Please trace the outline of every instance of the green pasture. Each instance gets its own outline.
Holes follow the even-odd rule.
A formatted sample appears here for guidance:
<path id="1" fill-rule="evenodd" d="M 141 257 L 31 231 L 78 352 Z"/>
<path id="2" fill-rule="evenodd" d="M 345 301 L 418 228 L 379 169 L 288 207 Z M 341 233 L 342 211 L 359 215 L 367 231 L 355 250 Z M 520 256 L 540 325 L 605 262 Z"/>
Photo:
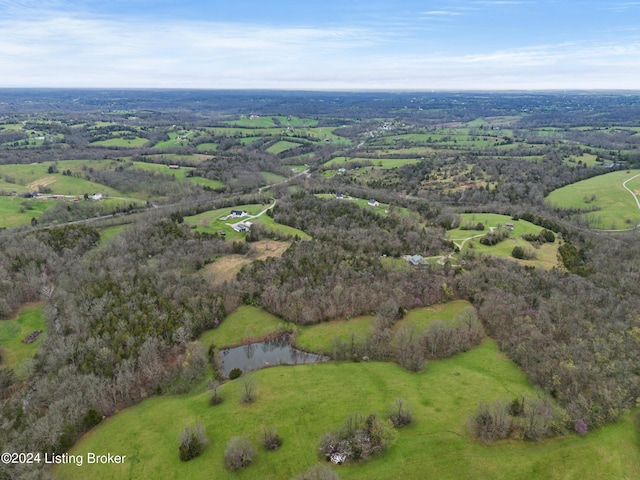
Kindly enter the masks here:
<path id="1" fill-rule="evenodd" d="M 479 402 L 535 393 L 517 367 L 498 351 L 495 341 L 486 340 L 479 347 L 450 359 L 430 362 L 422 374 L 410 373 L 391 363 L 328 363 L 273 367 L 254 372 L 257 400 L 248 406 L 240 403 L 239 380 L 227 382 L 219 390 L 224 402 L 216 407 L 209 406 L 210 393 L 198 389 L 190 394 L 151 398 L 104 421 L 82 438 L 68 453 L 82 456 L 89 452 L 127 455 L 123 465 L 58 465 L 50 470 L 56 479 L 100 478 L 105 479 L 187 478 L 246 479 L 289 479 L 319 461 L 317 446 L 321 434 L 338 427 L 351 412 L 385 414 L 395 398 L 402 397 L 413 412 L 414 424 L 399 431 L 397 441 L 388 452 L 367 462 L 333 467 L 342 479 L 436 478 L 441 479 L 479 478 L 488 479 L 568 479 L 637 478 L 640 474 L 640 456 L 635 418 L 629 415 L 617 423 L 582 437 L 574 435 L 541 442 L 509 441 L 488 445 L 472 440 L 468 432 L 467 420 L 475 411 Z M 278 451 L 267 452 L 260 445 L 254 463 L 242 470 L 233 473 L 225 469 L 222 461 L 226 444 L 232 436 L 248 435 L 257 446 L 262 425 L 276 426 L 284 444 Z M 178 460 L 178 437 L 185 425 L 202 421 L 210 441 L 202 456 L 188 462 Z"/>
<path id="2" fill-rule="evenodd" d="M 17 131 L 22 130 L 23 126 L 21 123 L 13 123 L 9 124 L 0 124 L 0 130 L 15 131 Z"/>
<path id="3" fill-rule="evenodd" d="M 225 122 L 226 124 L 242 127 L 260 127 L 264 128 L 277 127 L 314 127 L 319 122 L 314 119 L 290 116 L 292 117 L 282 116 L 266 115 L 252 118 L 244 116 L 236 120 Z M 273 119 L 277 119 L 278 124 Z"/>
<path id="4" fill-rule="evenodd" d="M 467 301 L 463 300 L 458 300 L 440 304 L 427 307 L 412 309 L 408 311 L 404 318 L 397 322 L 395 326 L 396 329 L 406 324 L 414 324 L 420 332 L 431 323 L 438 320 L 449 323 L 455 320 L 456 316 L 466 309 L 473 310 L 473 306 Z"/>
<path id="5" fill-rule="evenodd" d="M 361 162 L 376 167 L 385 169 L 389 169 L 403 166 L 405 165 L 418 163 L 423 160 L 418 158 L 402 159 L 389 159 L 348 157 L 338 156 L 328 161 L 322 166 L 335 168 L 343 167 L 347 168 L 352 163 Z"/>
<path id="6" fill-rule="evenodd" d="M 210 142 L 208 143 L 202 143 L 197 145 L 196 149 L 199 151 L 217 151 L 218 145 L 217 143 Z"/>
<path id="7" fill-rule="evenodd" d="M 197 177 L 186 177 L 186 180 L 193 183 L 211 188 L 215 190 L 225 189 L 225 184 L 218 180 L 214 180 L 203 177 Z"/>
<path id="8" fill-rule="evenodd" d="M 31 219 L 34 218 L 38 219 L 42 213 L 55 205 L 59 200 L 26 199 L 19 196 L 0 196 L 0 228 L 12 228 L 31 224 Z"/>
<path id="9" fill-rule="evenodd" d="M 371 332 L 373 315 L 365 315 L 349 319 L 334 320 L 313 325 L 298 327 L 298 333 L 296 341 L 296 346 L 306 351 L 320 353 L 331 354 L 334 339 L 339 338 L 344 341 L 348 341 L 354 334 L 356 339 L 366 335 Z M 445 322 L 452 322 L 461 311 L 473 308 L 468 301 L 459 300 L 433 306 L 413 309 L 408 312 L 403 319 L 399 320 L 393 328 L 397 329 L 406 324 L 414 324 L 420 332 L 430 323 L 436 320 L 441 320 Z"/>
<path id="10" fill-rule="evenodd" d="M 269 153 L 275 154 L 279 154 L 298 147 L 302 144 L 284 140 L 280 140 L 265 150 Z"/>
<path id="11" fill-rule="evenodd" d="M 320 353 L 331 355 L 332 351 L 332 344 L 335 338 L 339 338 L 346 341 L 353 335 L 359 337 L 368 334 L 372 327 L 372 315 L 365 315 L 349 319 L 334 320 L 313 325 L 299 327 L 296 342 L 296 346 L 304 351 Z"/>
<path id="12" fill-rule="evenodd" d="M 559 244 L 558 240 L 550 244 L 544 244 L 537 248 L 531 243 L 520 238 L 523 234 L 539 234 L 543 228 L 521 219 L 513 220 L 510 216 L 488 213 L 466 213 L 461 215 L 463 224 L 470 222 L 475 224 L 479 222 L 485 225 L 484 231 L 454 229 L 447 231 L 448 237 L 458 245 L 463 244 L 463 251 L 511 259 L 524 265 L 537 266 L 550 269 L 557 265 L 557 251 Z M 482 245 L 479 240 L 482 236 L 490 231 L 490 227 L 505 226 L 507 222 L 514 224 L 510 237 L 493 246 Z M 532 260 L 520 260 L 512 257 L 511 252 L 516 245 L 536 253 L 536 258 Z"/>
<path id="13" fill-rule="evenodd" d="M 176 132 L 168 132 L 169 139 L 156 143 L 152 148 L 156 149 L 173 148 L 179 147 L 188 146 L 190 142 L 188 138 L 193 134 L 193 131 L 180 131 Z M 186 140 L 177 138 L 179 137 L 187 137 Z"/>
<path id="14" fill-rule="evenodd" d="M 264 310 L 251 306 L 241 306 L 235 311 L 222 321 L 218 328 L 205 331 L 198 340 L 206 349 L 212 344 L 219 348 L 236 346 L 258 340 L 276 332 L 281 331 L 290 324 Z"/>
<path id="15" fill-rule="evenodd" d="M 636 202 L 640 193 L 640 177 L 628 181 L 627 186 L 634 194 L 629 192 L 623 188 L 623 182 L 640 174 L 640 170 L 622 170 L 604 174 L 563 187 L 550 193 L 547 197 L 547 202 L 552 205 L 567 208 L 581 208 L 600 207 L 600 210 L 581 215 L 589 221 L 591 228 L 602 229 L 618 230 L 634 227 L 640 223 L 640 210 Z"/>
<path id="16" fill-rule="evenodd" d="M 134 162 L 133 165 L 134 168 L 148 171 L 157 172 L 166 175 L 173 175 L 176 180 L 183 180 L 189 177 L 186 177 L 186 173 L 195 169 L 192 167 L 183 167 L 176 169 L 170 169 L 168 165 L 140 162 Z"/>
<path id="17" fill-rule="evenodd" d="M 599 164 L 596 160 L 598 158 L 595 154 L 584 153 L 580 155 L 572 155 L 565 159 L 563 163 L 570 165 L 578 165 L 579 162 L 582 162 L 585 166 L 589 167 L 593 167 Z"/>
<path id="18" fill-rule="evenodd" d="M 298 237 L 302 240 L 311 240 L 312 238 L 310 235 L 303 231 L 287 225 L 280 224 L 275 222 L 272 218 L 265 214 L 253 220 L 249 220 L 254 223 L 262 225 L 269 230 L 274 231 L 283 235 L 283 236 Z"/>
<path id="19" fill-rule="evenodd" d="M 186 162 L 198 164 L 211 159 L 210 155 L 200 153 L 198 154 L 182 154 L 166 153 L 164 154 L 154 154 L 142 156 L 144 163 L 159 163 L 164 164 L 168 161 L 173 164 L 177 164 L 182 165 Z"/>
<path id="20" fill-rule="evenodd" d="M 86 193 L 91 194 L 99 192 L 111 196 L 122 196 L 120 192 L 110 187 L 73 176 L 62 175 L 63 171 L 70 170 L 74 173 L 81 172 L 83 165 L 92 168 L 104 169 L 111 165 L 118 165 L 113 161 L 109 160 L 95 161 L 75 161 L 61 161 L 57 162 L 58 173 L 48 173 L 48 169 L 55 162 L 46 162 L 35 164 L 16 164 L 0 165 L 0 178 L 4 179 L 6 184 L 6 178 L 10 177 L 14 183 L 9 184 L 11 189 L 21 193 L 33 190 L 38 191 L 36 183 L 43 182 L 47 188 L 52 189 L 52 194 L 71 195 L 82 195 Z"/>
<path id="21" fill-rule="evenodd" d="M 243 137 L 239 139 L 239 142 L 243 145 L 248 145 L 256 141 L 261 139 L 263 137 L 257 136 L 251 136 L 247 137 Z"/>
<path id="22" fill-rule="evenodd" d="M 42 342 L 45 334 L 46 324 L 44 316 L 43 305 L 39 304 L 33 304 L 24 307 L 20 310 L 16 318 L 11 320 L 0 320 L 0 350 L 2 354 L 2 360 L 0 365 L 12 368 L 20 379 L 28 377 L 29 365 L 37 349 Z M 27 345 L 21 341 L 29 334 L 36 330 L 44 330 L 35 342 Z"/>
<path id="23" fill-rule="evenodd" d="M 131 148 L 135 148 L 144 146 L 149 140 L 145 138 L 141 137 L 130 138 L 120 137 L 94 142 L 89 143 L 92 146 L 116 147 Z"/>
<path id="24" fill-rule="evenodd" d="M 221 219 L 230 214 L 231 210 L 245 210 L 249 216 L 258 214 L 268 207 L 268 205 L 255 204 L 251 204 L 207 211 L 193 216 L 185 217 L 184 220 L 187 225 L 195 226 L 197 231 L 215 234 L 221 231 L 226 231 L 226 239 L 243 239 L 246 234 L 237 232 L 231 228 L 228 224 L 233 224 L 243 221 L 255 222 L 251 219 L 246 216 L 242 218 L 228 218 L 226 221 Z M 265 215 L 262 217 L 270 218 Z"/>

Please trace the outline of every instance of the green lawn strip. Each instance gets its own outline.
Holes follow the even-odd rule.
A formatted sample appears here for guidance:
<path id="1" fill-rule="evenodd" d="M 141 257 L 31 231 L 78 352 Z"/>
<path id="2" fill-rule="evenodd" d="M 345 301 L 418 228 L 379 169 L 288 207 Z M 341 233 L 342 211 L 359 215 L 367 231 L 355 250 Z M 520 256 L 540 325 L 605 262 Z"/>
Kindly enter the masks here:
<path id="1" fill-rule="evenodd" d="M 225 189 L 225 184 L 218 180 L 214 180 L 202 177 L 192 176 L 194 177 L 186 177 L 186 180 L 193 183 L 211 188 L 215 190 L 221 189 Z"/>
<path id="2" fill-rule="evenodd" d="M 391 363 L 331 363 L 274 367 L 255 372 L 257 401 L 249 405 L 239 404 L 239 381 L 226 382 L 219 390 L 225 401 L 215 407 L 208 406 L 209 393 L 151 398 L 107 420 L 83 437 L 69 453 L 86 456 L 87 452 L 127 455 L 124 465 L 58 465 L 51 470 L 55 478 L 144 479 L 148 478 L 289 479 L 316 463 L 318 440 L 322 434 L 339 426 L 351 412 L 385 414 L 395 398 L 402 397 L 412 410 L 415 424 L 399 431 L 397 443 L 384 455 L 364 463 L 334 467 L 342 479 L 435 478 L 585 478 L 637 478 L 640 474 L 640 454 L 635 423 L 627 419 L 583 437 L 571 435 L 565 438 L 540 442 L 512 441 L 486 445 L 471 440 L 468 434 L 467 418 L 474 413 L 479 402 L 534 393 L 520 371 L 498 351 L 495 342 L 488 340 L 475 349 L 447 360 L 430 362 L 422 374 L 412 374 Z M 260 445 L 255 461 L 242 471 L 230 472 L 224 468 L 222 461 L 227 442 L 234 435 L 248 435 L 257 446 L 262 425 L 276 426 L 284 443 L 276 452 L 266 452 Z M 184 464 L 178 460 L 178 437 L 185 424 L 203 422 L 210 441 L 202 456 Z"/>
<path id="3" fill-rule="evenodd" d="M 300 146 L 302 144 L 284 140 L 280 140 L 273 145 L 269 147 L 266 151 L 273 154 L 279 154 Z"/>
<path id="4" fill-rule="evenodd" d="M 104 140 L 100 141 L 92 142 L 88 145 L 94 146 L 115 147 L 128 147 L 132 148 L 141 147 L 150 141 L 146 138 L 140 137 L 136 137 L 132 139 L 128 139 L 120 137 Z"/>
<path id="5" fill-rule="evenodd" d="M 375 158 L 353 157 L 336 157 L 324 163 L 324 167 L 347 167 L 350 163 L 363 162 L 370 162 L 372 166 L 373 166 L 385 169 L 389 169 L 403 166 L 409 164 L 419 163 L 422 159 L 381 159 Z"/>
<path id="6" fill-rule="evenodd" d="M 218 348 L 241 345 L 248 340 L 255 340 L 269 335 L 282 329 L 289 324 L 285 321 L 261 309 L 250 306 L 241 306 L 225 319 L 221 322 L 220 326 L 215 329 L 208 330 L 200 336 L 199 340 L 206 349 L 213 343 Z"/>
<path id="7" fill-rule="evenodd" d="M 563 187 L 550 193 L 546 199 L 549 204 L 569 208 L 588 208 L 596 206 L 601 209 L 582 215 L 589 220 L 592 227 L 600 229 L 625 229 L 640 224 L 640 211 L 631 193 L 624 189 L 622 185 L 624 181 L 640 174 L 640 170 L 622 170 L 620 171 L 612 172 L 585 180 Z M 638 189 L 637 179 L 629 182 L 627 186 L 633 191 Z"/>
<path id="8" fill-rule="evenodd" d="M 2 351 L 2 366 L 7 366 L 14 369 L 19 378 L 24 378 L 26 375 L 26 365 L 30 360 L 43 340 L 45 333 L 43 332 L 36 341 L 30 344 L 25 344 L 22 341 L 27 335 L 36 330 L 46 330 L 46 326 L 42 304 L 33 304 L 24 307 L 20 310 L 17 317 L 11 320 L 0 320 L 0 348 Z"/>

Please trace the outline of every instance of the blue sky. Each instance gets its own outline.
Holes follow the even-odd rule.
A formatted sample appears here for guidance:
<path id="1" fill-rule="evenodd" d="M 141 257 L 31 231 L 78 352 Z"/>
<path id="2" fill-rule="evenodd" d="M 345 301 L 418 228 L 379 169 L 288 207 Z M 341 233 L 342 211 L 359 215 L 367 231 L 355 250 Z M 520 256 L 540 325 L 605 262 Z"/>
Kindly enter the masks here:
<path id="1" fill-rule="evenodd" d="M 0 87 L 252 88 L 330 90 L 487 90 L 556 89 L 640 89 L 640 1 L 480 0 L 395 1 L 329 0 L 316 1 L 244 0 L 126 0 L 0 0 Z"/>

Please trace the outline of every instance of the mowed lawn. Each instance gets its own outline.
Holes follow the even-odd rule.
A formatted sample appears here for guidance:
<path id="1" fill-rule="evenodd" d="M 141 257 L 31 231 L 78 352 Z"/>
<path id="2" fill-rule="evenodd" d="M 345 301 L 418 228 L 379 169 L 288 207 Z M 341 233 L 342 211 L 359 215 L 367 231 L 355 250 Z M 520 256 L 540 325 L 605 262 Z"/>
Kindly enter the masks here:
<path id="1" fill-rule="evenodd" d="M 592 228 L 616 230 L 634 227 L 640 223 L 640 210 L 634 198 L 639 198 L 640 192 L 640 177 L 629 181 L 627 186 L 633 194 L 623 188 L 623 182 L 640 174 L 640 170 L 622 170 L 602 175 L 568 185 L 552 192 L 547 197 L 547 202 L 552 205 L 568 208 L 585 208 L 600 207 L 600 210 L 583 214 L 584 218 L 588 219 Z"/>
<path id="2" fill-rule="evenodd" d="M 123 465 L 60 465 L 50 470 L 54 477 L 60 479 L 219 479 L 289 479 L 320 461 L 317 451 L 320 435 L 341 425 L 348 414 L 355 412 L 385 415 L 395 398 L 402 397 L 412 411 L 416 423 L 399 431 L 397 442 L 387 453 L 366 463 L 331 467 L 344 479 L 452 479 L 471 478 L 494 479 L 567 479 L 640 478 L 640 456 L 635 418 L 629 416 L 615 424 L 583 437 L 575 435 L 542 442 L 510 441 L 487 445 L 473 441 L 468 432 L 468 418 L 475 412 L 478 402 L 535 393 L 517 367 L 499 352 L 494 341 L 487 340 L 475 349 L 447 360 L 430 362 L 422 374 L 410 373 L 391 363 L 328 363 L 275 367 L 253 372 L 258 400 L 248 406 L 240 403 L 239 380 L 227 382 L 219 390 L 225 401 L 211 408 L 208 392 L 151 398 L 110 418 L 83 437 L 69 453 L 86 456 L 87 452 L 128 456 Z M 254 462 L 240 472 L 229 472 L 222 464 L 227 441 L 233 436 L 246 435 L 258 446 L 262 425 L 276 427 L 284 443 L 278 451 L 267 452 L 260 445 Z M 185 425 L 202 421 L 210 442 L 201 456 L 189 462 L 181 462 L 178 457 L 178 437 Z"/>
<path id="3" fill-rule="evenodd" d="M 2 357 L 1 366 L 6 366 L 14 369 L 19 378 L 25 378 L 28 372 L 28 364 L 39 346 L 42 342 L 45 335 L 45 322 L 43 308 L 42 304 L 31 304 L 22 308 L 15 319 L 7 320 L 0 320 L 0 350 Z M 28 344 L 23 343 L 22 340 L 29 334 L 36 330 L 41 330 L 43 331 L 35 342 Z"/>

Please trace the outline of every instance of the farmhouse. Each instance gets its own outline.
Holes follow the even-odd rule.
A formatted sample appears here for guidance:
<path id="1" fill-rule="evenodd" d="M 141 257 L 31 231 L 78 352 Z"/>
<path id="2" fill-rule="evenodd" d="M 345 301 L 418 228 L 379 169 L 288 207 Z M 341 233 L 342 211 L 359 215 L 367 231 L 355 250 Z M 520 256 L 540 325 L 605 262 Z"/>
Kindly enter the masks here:
<path id="1" fill-rule="evenodd" d="M 341 193 L 336 193 L 336 199 L 344 199 L 344 195 Z"/>
<path id="2" fill-rule="evenodd" d="M 91 199 L 94 200 L 99 200 L 103 199 L 103 195 L 100 193 L 96 193 L 92 195 L 91 194 Z"/>
<path id="3" fill-rule="evenodd" d="M 174 164 L 168 166 L 170 170 L 171 169 L 180 169 L 180 165 Z"/>
<path id="4" fill-rule="evenodd" d="M 370 199 L 368 202 L 368 205 L 371 206 L 379 206 L 379 202 L 374 199 Z"/>
<path id="5" fill-rule="evenodd" d="M 229 217 L 234 218 L 239 218 L 243 217 L 247 215 L 247 213 L 245 210 L 239 211 L 241 210 L 231 210 Z"/>

